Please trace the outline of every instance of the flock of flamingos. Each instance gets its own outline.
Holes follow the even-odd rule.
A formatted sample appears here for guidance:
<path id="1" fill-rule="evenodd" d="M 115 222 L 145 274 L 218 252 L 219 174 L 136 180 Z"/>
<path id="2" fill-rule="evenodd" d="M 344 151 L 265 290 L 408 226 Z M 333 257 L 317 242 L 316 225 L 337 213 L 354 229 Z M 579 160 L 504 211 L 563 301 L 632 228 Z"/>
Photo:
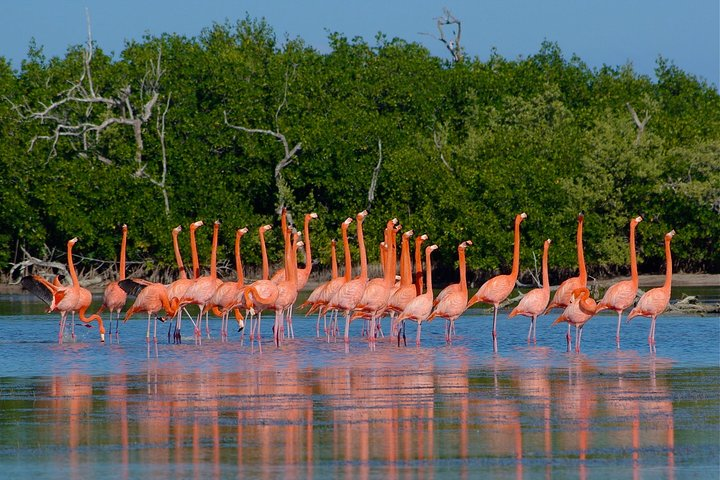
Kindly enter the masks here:
<path id="1" fill-rule="evenodd" d="M 265 225 L 258 229 L 262 254 L 262 279 L 246 285 L 243 273 L 240 250 L 241 237 L 248 232 L 247 228 L 237 230 L 235 244 L 237 280 L 224 282 L 217 278 L 216 262 L 219 222 L 214 223 L 209 275 L 201 275 L 194 233 L 204 222 L 197 221 L 189 229 L 193 268 L 193 278 L 188 278 L 178 247 L 179 225 L 171 233 L 180 278 L 168 285 L 137 278 L 125 278 L 125 254 L 127 226 L 123 225 L 120 261 L 119 280 L 111 282 L 105 289 L 103 303 L 97 313 L 85 316 L 93 298 L 88 290 L 80 286 L 72 257 L 72 248 L 79 239 L 73 238 L 67 243 L 67 261 L 72 284 L 64 285 L 57 277 L 51 281 L 37 275 L 25 276 L 21 282 L 23 287 L 47 303 L 49 312 L 58 311 L 61 315 L 58 339 L 62 343 L 68 313 L 77 314 L 83 323 L 97 321 L 102 343 L 106 338 L 101 312 L 109 310 L 111 336 L 113 315 L 116 314 L 116 336 L 120 315 L 129 295 L 136 298 L 124 317 L 125 322 L 135 313 L 147 313 L 147 341 L 150 342 L 151 319 L 155 317 L 153 341 L 157 343 L 157 320 L 175 320 L 174 341 L 180 344 L 182 312 L 186 312 L 193 324 L 195 343 L 201 343 L 201 323 L 204 315 L 209 336 L 209 311 L 221 318 L 221 339 L 227 340 L 229 317 L 233 313 L 241 331 L 250 316 L 250 339 L 260 342 L 262 313 L 271 310 L 276 314 L 272 329 L 275 345 L 279 346 L 285 336 L 294 337 L 292 322 L 293 306 L 301 289 L 307 284 L 312 266 L 309 223 L 318 216 L 313 213 L 305 215 L 303 242 L 299 233 L 288 228 L 286 214 L 284 209 L 281 216 L 281 227 L 285 245 L 284 267 L 271 277 L 264 236 L 273 226 Z M 362 223 L 368 213 L 364 211 L 356 215 L 357 233 L 360 255 L 360 275 L 353 278 L 348 233 L 352 218 L 347 218 L 341 225 L 345 264 L 344 276 L 338 276 L 336 241 L 332 242 L 332 278 L 318 286 L 300 308 L 309 307 L 307 315 L 317 312 L 316 332 L 319 337 L 321 318 L 328 340 L 338 334 L 338 315 L 343 312 L 345 319 L 344 341 L 348 343 L 351 320 L 362 319 L 363 331 L 372 349 L 379 335 L 384 336 L 380 320 L 390 316 L 390 335 L 405 340 L 405 321 L 410 320 L 417 322 L 416 344 L 420 345 L 422 323 L 444 317 L 446 342 L 452 342 L 456 321 L 471 305 L 480 302 L 493 305 L 492 348 L 497 351 L 497 315 L 500 304 L 508 298 L 516 284 L 519 269 L 520 225 L 527 216 L 524 212 L 515 217 L 513 262 L 510 274 L 496 276 L 485 282 L 469 300 L 466 280 L 465 249 L 473 244 L 470 240 L 460 243 L 458 250 L 460 280 L 433 296 L 431 253 L 439 247 L 431 244 L 425 248 L 425 268 L 422 267 L 422 244 L 428 236 L 422 235 L 415 238 L 415 273 L 412 272 L 410 245 L 412 230 L 402 233 L 398 280 L 397 272 L 397 235 L 401 229 L 396 218 L 388 221 L 380 247 L 383 277 L 369 279 Z M 638 286 L 634 231 L 643 218 L 639 216 L 630 220 L 630 256 L 631 278 L 612 285 L 598 303 L 590 297 L 582 242 L 583 216 L 579 214 L 577 231 L 578 276 L 567 279 L 559 285 L 551 301 L 548 277 L 548 251 L 552 240 L 545 240 L 542 261 L 542 287 L 527 292 L 508 316 L 524 315 L 531 318 L 527 342 L 535 342 L 535 319 L 555 308 L 565 309 L 553 324 L 568 322 L 567 349 L 571 350 L 571 325 L 576 327 L 575 350 L 579 353 L 583 327 L 596 313 L 608 309 L 618 314 L 616 341 L 619 348 L 622 313 L 635 303 Z M 651 317 L 648 345 L 654 350 L 655 319 L 669 304 L 672 272 L 670 243 L 675 233 L 673 229 L 665 235 L 666 275 L 664 286 L 646 291 L 626 318 L 628 322 L 636 316 Z M 298 268 L 297 249 L 304 246 L 307 266 Z M 198 305 L 199 313 L 194 318 L 185 310 L 188 305 Z M 74 339 L 74 321 L 70 322 Z"/>

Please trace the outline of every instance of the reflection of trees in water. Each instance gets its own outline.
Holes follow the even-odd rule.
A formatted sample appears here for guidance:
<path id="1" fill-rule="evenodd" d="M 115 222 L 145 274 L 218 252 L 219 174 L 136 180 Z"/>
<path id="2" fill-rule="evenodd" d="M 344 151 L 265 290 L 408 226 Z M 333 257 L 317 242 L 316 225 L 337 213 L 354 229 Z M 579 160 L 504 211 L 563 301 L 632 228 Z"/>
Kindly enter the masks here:
<path id="1" fill-rule="evenodd" d="M 631 466 L 638 477 L 647 457 L 647 465 L 657 466 L 657 452 L 667 452 L 668 477 L 674 474 L 673 410 L 667 383 L 655 373 L 658 366 L 654 360 L 618 357 L 616 364 L 598 366 L 583 357 L 568 358 L 567 368 L 552 368 L 538 348 L 539 361 L 519 367 L 513 359 L 497 357 L 482 368 L 472 367 L 471 359 L 455 351 L 457 357 L 449 367 L 435 367 L 435 351 L 421 350 L 404 355 L 400 364 L 392 351 L 370 352 L 328 368 L 305 368 L 300 358 L 268 355 L 252 361 L 246 371 L 226 372 L 149 362 L 146 375 L 115 374 L 98 378 L 74 373 L 55 377 L 38 392 L 31 424 L 42 425 L 42 442 L 67 453 L 71 477 L 83 477 L 83 465 L 91 459 L 119 464 L 121 478 L 132 477 L 133 465 L 152 465 L 154 478 L 174 478 L 191 470 L 197 477 L 222 476 L 227 467 L 253 476 L 300 476 L 323 475 L 368 477 L 379 468 L 391 478 L 421 469 L 429 475 L 436 473 L 438 459 L 467 474 L 468 459 L 489 462 L 491 471 L 521 475 L 544 467 L 548 475 L 575 459 L 580 477 L 586 477 L 592 460 L 612 455 Z"/>

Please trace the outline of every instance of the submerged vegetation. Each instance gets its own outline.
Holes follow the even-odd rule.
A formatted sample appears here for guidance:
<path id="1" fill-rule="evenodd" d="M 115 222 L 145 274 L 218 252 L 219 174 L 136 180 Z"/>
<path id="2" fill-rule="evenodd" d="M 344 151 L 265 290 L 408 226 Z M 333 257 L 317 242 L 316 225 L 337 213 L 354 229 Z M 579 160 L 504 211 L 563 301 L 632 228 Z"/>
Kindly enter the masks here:
<path id="1" fill-rule="evenodd" d="M 654 79 L 636 74 L 630 65 L 591 69 L 578 58 L 567 59 L 555 44 L 544 43 L 536 55 L 510 61 L 495 54 L 485 61 L 465 56 L 453 63 L 431 55 L 423 45 L 380 36 L 373 42 L 331 33 L 329 53 L 320 53 L 299 39 L 280 41 L 267 23 L 247 18 L 234 24 L 214 24 L 195 38 L 166 34 L 128 43 L 116 58 L 92 43 L 70 48 L 63 58 L 46 58 L 34 44 L 18 72 L 0 57 L 0 269 L 5 272 L 27 252 L 40 258 L 77 235 L 82 256 L 110 260 L 117 257 L 121 224 L 129 225 L 128 258 L 154 267 L 174 264 L 170 229 L 198 219 L 223 221 L 219 258 L 231 258 L 235 229 L 277 222 L 279 205 L 286 205 L 298 220 L 305 212 L 316 211 L 320 219 L 312 226 L 314 257 L 328 265 L 331 238 L 338 238 L 340 222 L 367 207 L 370 212 L 365 227 L 370 244 L 378 245 L 386 219 L 394 217 L 441 247 L 436 258 L 440 275 L 452 276 L 456 246 L 467 238 L 475 242 L 466 259 L 474 274 L 510 268 L 513 217 L 522 210 L 528 214 L 522 233 L 521 265 L 531 268 L 546 238 L 553 238 L 549 264 L 556 278 L 576 268 L 575 233 L 577 212 L 585 211 L 585 254 L 591 274 L 627 273 L 629 219 L 640 214 L 647 220 L 636 230 L 640 271 L 657 273 L 663 268 L 663 233 L 675 228 L 674 257 L 678 270 L 720 273 L 720 97 L 713 87 L 659 58 Z M 256 234 L 243 239 L 244 263 L 258 266 L 260 253 Z M 268 235 L 274 260 L 282 257 L 281 235 Z M 197 238 L 204 259 L 210 247 L 209 229 Z"/>

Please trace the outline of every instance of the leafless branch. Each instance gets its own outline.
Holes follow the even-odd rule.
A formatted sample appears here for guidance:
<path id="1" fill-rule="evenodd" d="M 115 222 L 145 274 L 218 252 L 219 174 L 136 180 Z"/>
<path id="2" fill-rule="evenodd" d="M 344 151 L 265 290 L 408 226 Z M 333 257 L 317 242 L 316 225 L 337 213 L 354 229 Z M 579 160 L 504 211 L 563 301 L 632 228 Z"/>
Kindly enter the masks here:
<path id="1" fill-rule="evenodd" d="M 644 118 L 641 122 L 636 112 L 633 108 L 629 102 L 627 102 L 626 106 L 630 113 L 637 128 L 637 135 L 634 144 L 638 145 L 644 132 L 646 126 L 651 116 L 646 110 L 644 113 Z"/>
<path id="2" fill-rule="evenodd" d="M 80 158 L 94 158 L 107 165 L 117 165 L 118 161 L 105 153 L 103 139 L 105 134 L 118 128 L 128 128 L 132 130 L 134 151 L 133 160 L 137 166 L 134 176 L 145 179 L 162 190 L 167 214 L 170 210 L 165 180 L 167 173 L 167 160 L 165 146 L 164 126 L 170 100 L 169 96 L 163 113 L 158 107 L 157 113 L 163 117 L 156 122 L 162 122 L 161 136 L 162 158 L 162 172 L 160 180 L 148 173 L 146 160 L 143 156 L 145 139 L 143 129 L 150 124 L 160 96 L 160 80 L 164 72 L 161 67 L 162 51 L 158 51 L 157 61 L 150 61 L 137 93 L 139 100 L 131 98 L 132 85 L 126 85 L 115 92 L 104 94 L 96 90 L 92 73 L 92 62 L 94 50 L 89 12 L 86 8 L 87 24 L 87 43 L 83 53 L 83 66 L 78 79 L 69 82 L 70 86 L 59 93 L 55 100 L 49 103 L 39 102 L 40 108 L 34 110 L 28 105 L 12 105 L 22 119 L 51 126 L 51 133 L 35 135 L 30 141 L 29 151 L 33 150 L 39 141 L 50 143 L 48 161 L 56 157 L 61 141 L 69 142 Z"/>
<path id="3" fill-rule="evenodd" d="M 444 132 L 439 132 L 434 129 L 433 132 L 433 139 L 435 146 L 439 152 L 440 158 L 445 167 L 452 172 L 454 171 L 447 161 L 444 156 L 443 149 L 445 145 L 446 141 L 445 134 Z"/>
<path id="4" fill-rule="evenodd" d="M 287 105 L 287 96 L 290 74 L 286 71 L 283 93 L 283 97 L 276 111 L 274 120 L 276 131 L 266 129 L 254 128 L 231 124 L 228 119 L 227 112 L 223 112 L 225 124 L 231 128 L 250 134 L 259 134 L 272 136 L 283 145 L 284 155 L 282 159 L 277 163 L 274 169 L 274 177 L 278 192 L 278 204 L 277 213 L 281 212 L 283 208 L 287 206 L 288 201 L 292 196 L 292 191 L 282 175 L 282 170 L 288 166 L 297 159 L 297 155 L 302 147 L 302 142 L 298 142 L 294 147 L 290 148 L 288 141 L 284 134 L 280 132 L 279 123 L 279 115 L 282 108 Z M 292 225 L 292 218 L 288 211 L 288 222 Z"/>
<path id="5" fill-rule="evenodd" d="M 436 23 L 439 34 L 439 37 L 428 33 L 423 33 L 443 43 L 452 56 L 454 62 L 461 62 L 463 59 L 463 52 L 461 46 L 461 21 L 452 14 L 448 8 L 443 8 L 443 16 L 436 18 Z M 449 26 L 454 26 L 454 30 L 452 32 L 453 38 L 449 40 L 446 36 L 444 28 Z"/>
<path id="6" fill-rule="evenodd" d="M 377 185 L 378 177 L 380 172 L 383 159 L 382 152 L 382 144 L 381 139 L 378 139 L 378 153 L 379 155 L 378 162 L 373 171 L 370 185 L 368 193 L 368 199 L 367 210 L 369 210 L 374 199 Z"/>

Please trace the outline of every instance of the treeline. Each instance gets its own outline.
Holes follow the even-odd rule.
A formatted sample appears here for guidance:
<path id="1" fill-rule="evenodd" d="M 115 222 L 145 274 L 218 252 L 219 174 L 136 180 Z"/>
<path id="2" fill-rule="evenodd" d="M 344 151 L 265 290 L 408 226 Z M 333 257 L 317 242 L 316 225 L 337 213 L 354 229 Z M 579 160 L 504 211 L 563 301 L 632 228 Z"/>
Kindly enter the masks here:
<path id="1" fill-rule="evenodd" d="M 174 264 L 170 229 L 197 220 L 222 220 L 220 258 L 232 259 L 235 229 L 246 226 L 254 231 L 242 240 L 245 264 L 260 264 L 256 226 L 277 222 L 279 204 L 287 205 L 298 225 L 307 211 L 319 213 L 311 228 L 315 258 L 328 265 L 330 239 L 339 237 L 339 224 L 347 217 L 369 208 L 365 229 L 370 246 L 379 243 L 386 220 L 393 217 L 439 245 L 438 273 L 453 276 L 457 243 L 471 238 L 467 264 L 476 276 L 510 268 L 513 216 L 523 210 L 529 216 L 522 226 L 522 268 L 532 268 L 546 238 L 551 238 L 550 263 L 555 279 L 576 268 L 575 235 L 577 213 L 585 212 L 585 254 L 591 275 L 628 273 L 628 220 L 641 213 L 646 220 L 636 230 L 640 272 L 657 273 L 664 267 L 663 234 L 671 229 L 678 231 L 672 246 L 676 268 L 688 271 L 720 272 L 720 97 L 713 87 L 659 58 L 654 80 L 635 73 L 630 65 L 592 69 L 575 56 L 567 60 L 556 44 L 544 43 L 537 54 L 513 61 L 494 54 L 486 61 L 468 58 L 456 63 L 430 55 L 424 46 L 379 35 L 373 42 L 331 33 L 329 53 L 319 53 L 299 39 L 280 41 L 266 22 L 247 18 L 233 24 L 214 24 L 196 38 L 165 34 L 129 43 L 115 59 L 96 45 L 71 47 L 63 58 L 46 58 L 34 44 L 17 72 L 6 59 L 0 60 L 0 264 L 5 272 L 27 252 L 41 258 L 54 250 L 62 253 L 69 237 L 80 237 L 76 250 L 85 257 L 110 260 L 118 256 L 121 223 L 129 225 L 128 258 L 154 267 Z M 201 258 L 207 263 L 211 229 L 197 231 Z M 278 262 L 282 255 L 280 236 L 268 233 L 272 258 Z M 188 239 L 182 234 L 181 250 L 189 263 Z M 378 257 L 378 248 L 369 248 L 370 260 Z"/>

